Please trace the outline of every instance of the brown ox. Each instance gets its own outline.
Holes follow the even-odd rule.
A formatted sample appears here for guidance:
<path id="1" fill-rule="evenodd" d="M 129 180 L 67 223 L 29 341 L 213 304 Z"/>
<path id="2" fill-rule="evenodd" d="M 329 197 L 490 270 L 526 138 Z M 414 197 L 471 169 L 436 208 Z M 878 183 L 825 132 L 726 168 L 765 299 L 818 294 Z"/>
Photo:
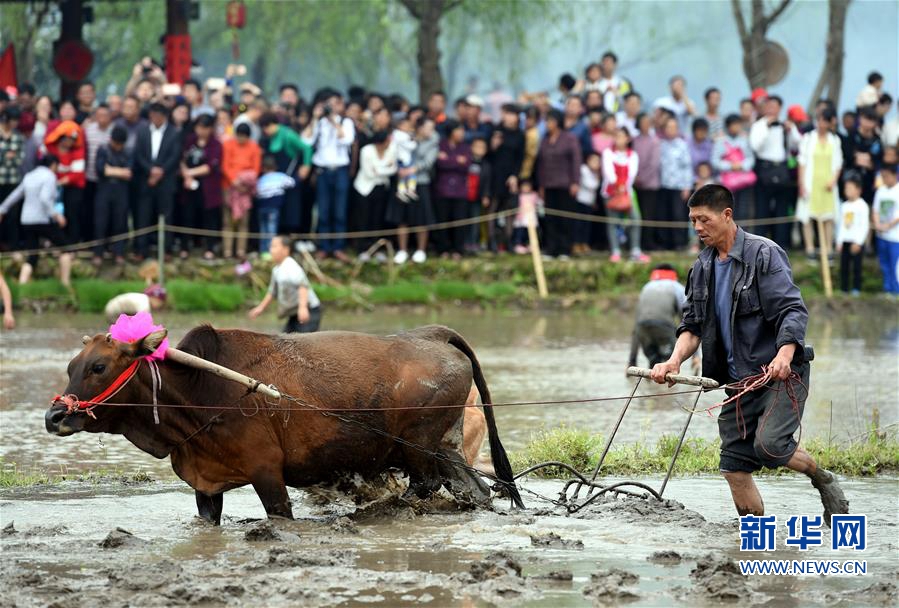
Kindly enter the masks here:
<path id="1" fill-rule="evenodd" d="M 109 404 L 94 406 L 95 419 L 82 412 L 68 413 L 65 405 L 53 404 L 45 414 L 46 430 L 64 437 L 82 431 L 121 434 L 139 448 L 160 459 L 170 455 L 174 472 L 195 490 L 199 515 L 219 524 L 223 492 L 252 483 L 269 516 L 293 517 L 286 486 L 303 487 L 333 479 L 344 472 L 374 475 L 394 466 L 409 473 L 409 493 L 424 497 L 444 485 L 455 494 L 483 504 L 489 500 L 490 488 L 465 465 L 462 453 L 463 407 L 433 407 L 465 404 L 473 382 L 483 400 L 492 459 L 498 478 L 505 482 L 516 505 L 523 506 L 513 482 L 511 468 L 497 432 L 487 386 L 474 352 L 459 334 L 445 327 L 429 326 L 385 338 L 350 332 L 326 332 L 289 336 L 273 336 L 241 330 L 217 330 L 203 325 L 188 332 L 177 348 L 252 377 L 312 406 L 342 410 L 330 416 L 316 411 L 266 412 L 266 399 L 213 374 L 168 361 L 159 362 L 161 385 L 157 396 L 159 404 L 178 404 L 195 407 L 159 408 L 160 425 L 154 423 L 152 407 L 111 404 L 153 404 L 151 371 L 145 363 Z M 87 400 L 105 390 L 135 359 L 154 351 L 166 334 L 158 332 L 137 343 L 123 343 L 102 335 L 94 336 L 68 366 L 69 384 L 65 392 Z M 284 400 L 281 406 L 300 407 Z"/>

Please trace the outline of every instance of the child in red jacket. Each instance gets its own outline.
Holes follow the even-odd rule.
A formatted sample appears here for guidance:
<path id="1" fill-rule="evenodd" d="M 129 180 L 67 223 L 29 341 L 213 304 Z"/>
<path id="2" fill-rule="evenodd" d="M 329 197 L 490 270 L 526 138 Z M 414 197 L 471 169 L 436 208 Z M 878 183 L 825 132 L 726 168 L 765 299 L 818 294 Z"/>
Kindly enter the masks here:
<path id="1" fill-rule="evenodd" d="M 70 243 L 77 243 L 89 239 L 87 231 L 93 224 L 93 209 L 83 206 L 83 195 L 86 182 L 85 172 L 86 166 L 86 147 L 83 132 L 75 121 L 63 121 L 46 135 L 45 144 L 48 152 L 58 157 L 59 161 L 56 172 L 58 183 L 62 190 L 62 199 L 67 225 L 67 238 Z"/>

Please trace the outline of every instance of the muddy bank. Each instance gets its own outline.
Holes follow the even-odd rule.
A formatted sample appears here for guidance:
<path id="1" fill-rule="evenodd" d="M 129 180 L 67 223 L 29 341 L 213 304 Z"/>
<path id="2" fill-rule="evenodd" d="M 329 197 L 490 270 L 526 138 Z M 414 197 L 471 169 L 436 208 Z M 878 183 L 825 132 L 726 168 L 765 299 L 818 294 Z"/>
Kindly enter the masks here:
<path id="1" fill-rule="evenodd" d="M 461 511 L 445 499 L 405 502 L 388 493 L 372 492 L 360 503 L 340 493 L 291 491 L 297 521 L 265 520 L 253 491 L 242 489 L 226 493 L 223 525 L 215 528 L 194 517 L 193 495 L 180 485 L 156 483 L 138 489 L 112 484 L 95 486 L 91 492 L 65 486 L 48 491 L 0 491 L 0 606 L 154 606 L 209 605 L 324 606 L 328 605 L 443 606 L 500 605 L 573 606 L 616 603 L 638 606 L 716 606 L 733 601 L 771 606 L 835 604 L 843 606 L 893 605 L 896 597 L 896 479 L 847 481 L 846 492 L 869 516 L 867 577 L 744 577 L 734 571 L 740 556 L 738 533 L 725 484 L 716 478 L 672 481 L 667 501 L 605 497 L 573 516 L 526 493 L 527 511 L 510 511 L 507 501 L 496 500 L 492 511 Z M 810 490 L 790 480 L 766 480 L 760 484 L 770 510 L 779 514 L 819 512 L 820 508 Z M 779 541 L 779 549 L 765 558 L 832 559 L 830 549 L 814 549 L 800 556 Z M 531 480 L 524 487 L 545 496 L 555 496 L 561 486 L 555 482 Z"/>

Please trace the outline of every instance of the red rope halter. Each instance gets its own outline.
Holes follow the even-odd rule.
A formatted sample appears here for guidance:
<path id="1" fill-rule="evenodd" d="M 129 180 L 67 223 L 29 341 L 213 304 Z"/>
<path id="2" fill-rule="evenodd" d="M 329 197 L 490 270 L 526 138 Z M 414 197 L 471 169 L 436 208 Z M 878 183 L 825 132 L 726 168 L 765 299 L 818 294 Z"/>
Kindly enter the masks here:
<path id="1" fill-rule="evenodd" d="M 67 414 L 83 412 L 96 419 L 92 411 L 95 406 L 105 402 L 117 394 L 136 375 L 142 359 L 138 358 L 130 365 L 104 390 L 92 399 L 83 401 L 78 399 L 75 394 L 62 395 L 56 394 L 50 404 L 53 405 L 60 403 L 65 405 Z"/>

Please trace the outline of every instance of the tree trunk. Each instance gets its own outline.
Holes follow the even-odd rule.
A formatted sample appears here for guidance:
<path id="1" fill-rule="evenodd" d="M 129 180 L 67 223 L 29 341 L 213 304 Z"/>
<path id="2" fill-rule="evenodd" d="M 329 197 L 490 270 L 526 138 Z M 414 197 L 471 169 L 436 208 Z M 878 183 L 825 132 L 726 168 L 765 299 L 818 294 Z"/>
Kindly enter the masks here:
<path id="1" fill-rule="evenodd" d="M 824 97 L 831 100 L 835 106 L 839 103 L 842 83 L 843 69 L 843 62 L 845 54 L 844 43 L 845 25 L 846 17 L 851 0 L 829 0 L 829 19 L 825 61 L 817 83 L 808 104 L 810 115 L 820 98 Z"/>
<path id="2" fill-rule="evenodd" d="M 766 33 L 771 26 L 781 15 L 793 0 L 781 0 L 778 6 L 768 14 L 765 13 L 765 6 L 763 0 L 751 0 L 751 22 L 747 25 L 743 12 L 740 0 L 731 0 L 732 12 L 737 25 L 743 51 L 743 69 L 751 89 L 767 87 L 768 81 L 767 67 L 765 61 Z"/>
<path id="3" fill-rule="evenodd" d="M 422 3 L 422 10 L 419 22 L 418 39 L 419 97 L 420 103 L 425 103 L 432 92 L 444 89 L 444 83 L 440 65 L 440 51 L 439 47 L 440 21 L 443 11 L 443 0 L 433 0 Z"/>

